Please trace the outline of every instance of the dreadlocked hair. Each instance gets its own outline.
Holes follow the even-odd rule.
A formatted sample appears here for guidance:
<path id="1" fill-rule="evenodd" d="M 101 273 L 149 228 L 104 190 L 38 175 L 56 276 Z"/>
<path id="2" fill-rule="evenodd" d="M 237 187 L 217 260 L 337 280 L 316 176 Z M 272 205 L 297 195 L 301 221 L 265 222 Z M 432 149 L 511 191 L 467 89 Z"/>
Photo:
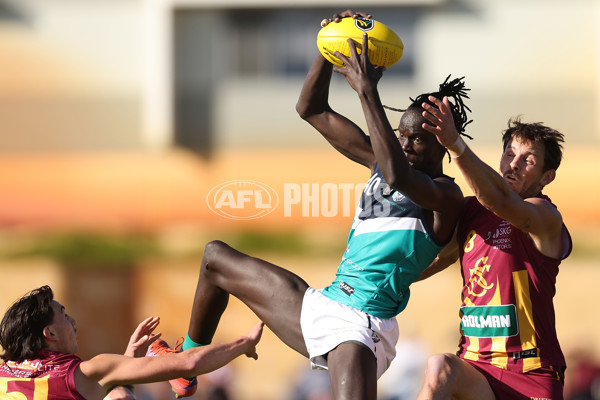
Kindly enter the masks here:
<path id="1" fill-rule="evenodd" d="M 445 97 L 448 97 L 455 126 L 458 133 L 472 140 L 471 136 L 465 133 L 465 128 L 473 120 L 468 120 L 467 111 L 471 112 L 470 108 L 464 104 L 464 100 L 469 98 L 466 92 L 471 89 L 465 88 L 464 77 L 454 79 L 450 81 L 450 74 L 441 85 L 440 83 L 438 92 L 420 94 L 416 99 L 409 98 L 412 102 L 407 109 L 398 109 L 383 105 L 383 107 L 392 111 L 405 112 L 408 108 L 417 107 L 422 109 L 422 103 L 426 103 L 435 106 L 427 97 L 432 96 L 441 100 Z"/>

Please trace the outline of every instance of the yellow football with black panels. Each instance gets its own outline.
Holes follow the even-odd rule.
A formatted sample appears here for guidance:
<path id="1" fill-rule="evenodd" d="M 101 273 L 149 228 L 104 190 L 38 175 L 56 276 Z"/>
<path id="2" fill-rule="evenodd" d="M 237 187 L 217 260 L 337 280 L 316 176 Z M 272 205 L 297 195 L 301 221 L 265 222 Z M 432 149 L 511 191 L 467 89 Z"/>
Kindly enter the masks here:
<path id="1" fill-rule="evenodd" d="M 363 32 L 368 34 L 368 56 L 371 63 L 376 66 L 383 66 L 388 68 L 398 61 L 402 55 L 404 47 L 403 43 L 396 33 L 391 29 L 382 23 L 372 19 L 359 18 L 355 19 L 349 17 L 343 19 L 339 22 L 330 22 L 319 31 L 317 38 L 317 45 L 322 55 L 329 61 L 335 65 L 343 67 L 343 63 L 336 57 L 332 54 L 336 51 L 350 58 L 350 47 L 348 42 L 348 38 L 353 39 L 356 44 L 357 51 L 360 55 L 362 51 Z"/>

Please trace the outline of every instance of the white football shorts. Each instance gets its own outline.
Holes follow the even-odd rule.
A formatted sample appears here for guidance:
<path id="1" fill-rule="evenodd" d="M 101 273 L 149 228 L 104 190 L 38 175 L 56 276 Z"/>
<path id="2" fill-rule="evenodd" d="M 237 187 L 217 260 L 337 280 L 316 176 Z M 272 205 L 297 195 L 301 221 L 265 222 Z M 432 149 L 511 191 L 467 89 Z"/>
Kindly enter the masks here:
<path id="1" fill-rule="evenodd" d="M 304 296 L 301 313 L 301 327 L 313 369 L 327 369 L 327 353 L 342 343 L 352 341 L 361 343 L 370 348 L 377 360 L 377 379 L 386 371 L 396 354 L 395 347 L 399 334 L 398 324 L 396 318 L 381 319 L 349 306 L 339 303 L 324 296 L 320 290 L 309 287 L 306 291 Z"/>

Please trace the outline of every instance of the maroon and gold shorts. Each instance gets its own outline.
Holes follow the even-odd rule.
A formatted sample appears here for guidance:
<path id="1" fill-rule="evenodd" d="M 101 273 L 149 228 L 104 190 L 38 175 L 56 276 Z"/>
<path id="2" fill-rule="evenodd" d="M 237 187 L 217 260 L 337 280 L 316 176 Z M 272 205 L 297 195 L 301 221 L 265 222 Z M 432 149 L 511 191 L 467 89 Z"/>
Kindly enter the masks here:
<path id="1" fill-rule="evenodd" d="M 465 360 L 466 361 L 484 375 L 496 397 L 496 400 L 563 400 L 564 376 L 564 368 L 558 368 L 546 367 L 525 373 L 521 373 L 502 369 L 486 363 L 482 363 Z"/>

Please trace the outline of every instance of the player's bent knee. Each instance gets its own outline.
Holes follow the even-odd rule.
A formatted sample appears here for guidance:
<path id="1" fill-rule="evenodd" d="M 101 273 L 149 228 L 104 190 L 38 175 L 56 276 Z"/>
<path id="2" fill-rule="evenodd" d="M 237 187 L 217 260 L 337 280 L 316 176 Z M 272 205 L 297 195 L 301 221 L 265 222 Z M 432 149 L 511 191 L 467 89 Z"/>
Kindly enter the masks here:
<path id="1" fill-rule="evenodd" d="M 452 384 L 454 374 L 453 371 L 456 368 L 457 358 L 454 354 L 436 354 L 428 358 L 427 362 L 426 377 L 425 379 L 428 386 L 434 388 L 441 388 L 446 387 Z"/>
<path id="2" fill-rule="evenodd" d="M 219 262 L 228 252 L 232 250 L 230 246 L 223 242 L 219 240 L 214 240 L 206 244 L 204 251 L 203 258 L 205 263 L 211 266 L 217 267 Z"/>
<path id="3" fill-rule="evenodd" d="M 214 275 L 219 273 L 219 261 L 223 252 L 225 248 L 230 248 L 223 242 L 218 240 L 214 240 L 206 244 L 204 250 L 201 269 L 201 275 L 205 276 L 205 278 L 210 280 Z"/>
<path id="4" fill-rule="evenodd" d="M 212 259 L 216 258 L 217 254 L 224 248 L 229 247 L 228 245 L 223 242 L 219 240 L 215 240 L 208 242 L 205 246 L 204 253 L 204 257 L 207 258 Z"/>
<path id="5" fill-rule="evenodd" d="M 219 240 L 215 240 L 206 244 L 203 257 L 200 274 L 210 283 L 220 286 L 224 284 L 223 278 L 226 280 L 235 279 L 236 275 L 235 271 L 239 269 L 240 263 L 244 260 L 239 257 L 242 254 L 225 243 Z"/>

